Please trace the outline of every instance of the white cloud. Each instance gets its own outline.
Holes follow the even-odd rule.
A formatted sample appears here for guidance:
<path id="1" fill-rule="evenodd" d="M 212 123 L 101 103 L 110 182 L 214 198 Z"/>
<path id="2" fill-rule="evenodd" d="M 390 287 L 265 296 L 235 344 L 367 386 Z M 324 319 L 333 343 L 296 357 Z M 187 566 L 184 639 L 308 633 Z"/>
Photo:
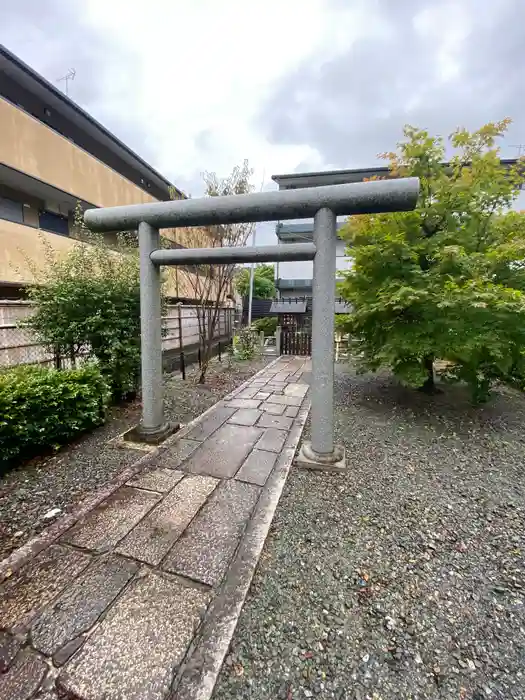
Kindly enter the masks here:
<path id="1" fill-rule="evenodd" d="M 460 123 L 472 128 L 507 115 L 517 118 L 506 143 L 521 143 L 524 125 L 521 113 L 524 1 L 520 0 L 401 0 L 226 0 L 78 0 L 2 0 L 2 39 L 8 47 L 53 83 L 71 67 L 78 71 L 69 95 L 180 188 L 197 197 L 202 191 L 201 173 L 208 169 L 225 176 L 246 157 L 255 169 L 254 185 L 272 189 L 271 174 L 374 165 L 377 152 L 392 149 L 406 121 L 444 135 Z M 261 241 L 273 239 L 272 226 L 260 225 Z M 516 153 L 504 145 L 505 157 Z"/>
<path id="2" fill-rule="evenodd" d="M 301 161 L 316 155 L 309 146 L 271 146 L 255 127 L 255 117 L 277 79 L 291 70 L 322 44 L 329 33 L 329 15 L 322 0 L 271 0 L 248 3 L 238 0 L 221 3 L 210 0 L 196 0 L 190 3 L 156 0 L 147 4 L 125 0 L 87 0 L 84 19 L 104 34 L 108 42 L 121 45 L 132 58 L 130 66 L 109 65 L 105 75 L 100 76 L 102 93 L 105 101 L 104 112 L 111 121 L 122 120 L 124 112 L 142 124 L 148 140 L 148 151 L 154 154 L 154 165 L 171 179 L 195 180 L 204 169 L 226 173 L 244 158 L 248 158 L 257 171 L 255 181 L 259 183 L 264 169 L 267 175 L 292 169 Z M 132 73 L 132 93 L 128 92 Z"/>
<path id="3" fill-rule="evenodd" d="M 436 53 L 435 74 L 433 78 L 438 82 L 445 82 L 460 78 L 461 72 L 461 51 L 462 45 L 469 32 L 469 12 L 466 6 L 450 1 L 425 8 L 414 17 L 413 24 L 416 31 L 424 40 L 435 47 Z"/>
<path id="4" fill-rule="evenodd" d="M 377 152 L 392 148 L 406 120 L 442 134 L 464 121 L 469 127 L 509 114 L 521 119 L 515 108 L 519 100 L 522 13 L 519 0 L 499 0 L 497 6 L 487 0 L 403 0 L 402 4 L 386 0 L 234 0 L 220 3 L 215 0 L 89 0 L 4 0 L 2 7 L 3 40 L 13 51 L 53 82 L 72 66 L 78 70 L 70 95 L 175 184 L 194 195 L 200 194 L 202 170 L 214 170 L 223 176 L 246 157 L 256 170 L 254 181 L 259 187 L 264 173 L 268 189 L 271 174 L 300 170 L 364 166 L 375 163 Z M 522 141 L 519 123 L 515 124 L 509 143 Z"/>

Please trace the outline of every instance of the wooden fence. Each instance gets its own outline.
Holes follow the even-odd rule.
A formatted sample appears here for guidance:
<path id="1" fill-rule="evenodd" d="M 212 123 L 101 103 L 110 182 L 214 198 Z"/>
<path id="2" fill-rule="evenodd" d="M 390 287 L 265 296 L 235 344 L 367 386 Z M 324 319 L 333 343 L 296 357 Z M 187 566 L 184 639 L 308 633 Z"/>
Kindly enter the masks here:
<path id="1" fill-rule="evenodd" d="M 26 301 L 0 300 L 0 368 L 24 364 L 38 364 L 54 366 L 57 359 L 53 350 L 41 345 L 30 330 L 20 327 L 19 322 L 31 314 L 32 304 Z M 163 322 L 165 331 L 163 339 L 163 352 L 171 352 L 198 345 L 199 337 L 198 307 L 190 305 L 169 305 Z M 229 338 L 233 335 L 234 309 L 228 307 L 221 309 L 214 336 L 218 339 Z"/>
<path id="2" fill-rule="evenodd" d="M 280 337 L 281 341 L 281 354 L 284 355 L 307 356 L 311 355 L 312 341 L 312 337 L 311 332 L 305 332 L 286 330 L 282 329 Z"/>

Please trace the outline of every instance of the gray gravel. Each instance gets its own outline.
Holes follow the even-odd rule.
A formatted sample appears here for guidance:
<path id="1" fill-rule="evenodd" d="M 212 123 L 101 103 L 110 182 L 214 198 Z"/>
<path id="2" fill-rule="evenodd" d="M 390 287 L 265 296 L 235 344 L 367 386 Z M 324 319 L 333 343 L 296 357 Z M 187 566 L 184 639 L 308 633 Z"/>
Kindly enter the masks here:
<path id="1" fill-rule="evenodd" d="M 289 478 L 214 696 L 214 700 L 324 698 L 383 700 L 443 698 L 458 700 L 504 700 L 525 698 L 525 554 L 524 513 L 525 397 L 502 388 L 487 407 L 473 409 L 461 387 L 447 388 L 444 394 L 432 398 L 403 388 L 387 376 L 356 377 L 346 367 L 338 366 L 336 426 L 338 440 L 347 445 L 348 475 L 323 475 L 293 470 Z"/>
<path id="2" fill-rule="evenodd" d="M 105 425 L 80 439 L 54 456 L 32 460 L 5 474 L 0 474 L 0 560 L 52 522 L 42 517 L 56 507 L 63 513 L 94 489 L 102 486 L 126 467 L 134 463 L 143 455 L 139 451 L 113 446 L 107 442 L 138 422 L 140 415 L 140 406 L 137 401 L 112 410 L 110 418 Z M 265 365 L 272 358 L 258 358 L 248 362 L 213 362 L 209 371 L 206 386 L 195 385 L 197 369 L 190 367 L 186 383 L 182 381 L 179 374 L 174 374 L 167 378 L 165 400 L 166 414 L 172 421 L 186 423 L 195 418 Z"/>

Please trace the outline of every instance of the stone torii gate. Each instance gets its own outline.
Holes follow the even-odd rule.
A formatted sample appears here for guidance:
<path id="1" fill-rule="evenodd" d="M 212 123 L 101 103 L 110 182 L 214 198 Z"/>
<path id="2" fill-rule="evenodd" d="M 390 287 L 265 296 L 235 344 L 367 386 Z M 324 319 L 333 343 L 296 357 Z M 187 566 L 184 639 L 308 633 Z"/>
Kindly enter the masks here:
<path id="1" fill-rule="evenodd" d="M 344 464 L 344 451 L 333 443 L 334 316 L 336 257 L 336 216 L 404 211 L 415 208 L 419 190 L 419 178 L 402 179 L 333 185 L 220 197 L 211 197 L 87 210 L 84 221 L 91 230 L 101 232 L 138 229 L 140 262 L 142 417 L 138 432 L 146 442 L 159 442 L 170 434 L 171 428 L 164 418 L 162 377 L 161 322 L 161 280 L 160 269 L 162 265 L 224 264 L 313 260 L 312 369 L 311 392 L 311 443 L 304 444 L 299 460 L 312 466 L 331 466 Z M 159 229 L 169 227 L 187 227 L 310 218 L 315 217 L 313 242 L 283 245 L 187 249 L 161 249 Z"/>

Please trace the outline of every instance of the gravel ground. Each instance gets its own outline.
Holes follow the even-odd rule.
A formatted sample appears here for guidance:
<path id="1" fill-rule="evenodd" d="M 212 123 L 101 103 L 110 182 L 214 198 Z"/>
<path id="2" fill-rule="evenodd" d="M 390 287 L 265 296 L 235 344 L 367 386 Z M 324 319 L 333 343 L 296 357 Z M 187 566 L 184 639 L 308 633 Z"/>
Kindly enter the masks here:
<path id="1" fill-rule="evenodd" d="M 448 387 L 442 395 L 433 398 L 402 388 L 388 376 L 358 377 L 340 364 L 336 384 L 336 438 L 347 446 L 348 475 L 329 475 L 295 470 L 291 473 L 215 692 L 214 700 L 324 698 L 383 700 L 443 698 L 459 700 L 504 700 L 525 698 L 525 554 L 524 511 L 525 397 L 502 388 L 487 407 L 473 409 L 461 387 Z"/>
<path id="2" fill-rule="evenodd" d="M 50 523 L 42 517 L 51 510 L 58 507 L 63 513 L 94 489 L 99 488 L 125 468 L 139 459 L 143 453 L 109 444 L 108 441 L 138 422 L 140 415 L 140 406 L 137 401 L 112 410 L 110 418 L 105 425 L 81 438 L 52 457 L 34 459 L 5 474 L 0 474 L 0 560 Z M 166 414 L 171 421 L 186 423 L 198 416 L 264 366 L 271 358 L 264 357 L 247 362 L 221 363 L 213 362 L 209 371 L 206 386 L 195 385 L 196 368 L 189 369 L 186 383 L 182 381 L 179 374 L 174 374 L 167 378 L 165 400 Z"/>

